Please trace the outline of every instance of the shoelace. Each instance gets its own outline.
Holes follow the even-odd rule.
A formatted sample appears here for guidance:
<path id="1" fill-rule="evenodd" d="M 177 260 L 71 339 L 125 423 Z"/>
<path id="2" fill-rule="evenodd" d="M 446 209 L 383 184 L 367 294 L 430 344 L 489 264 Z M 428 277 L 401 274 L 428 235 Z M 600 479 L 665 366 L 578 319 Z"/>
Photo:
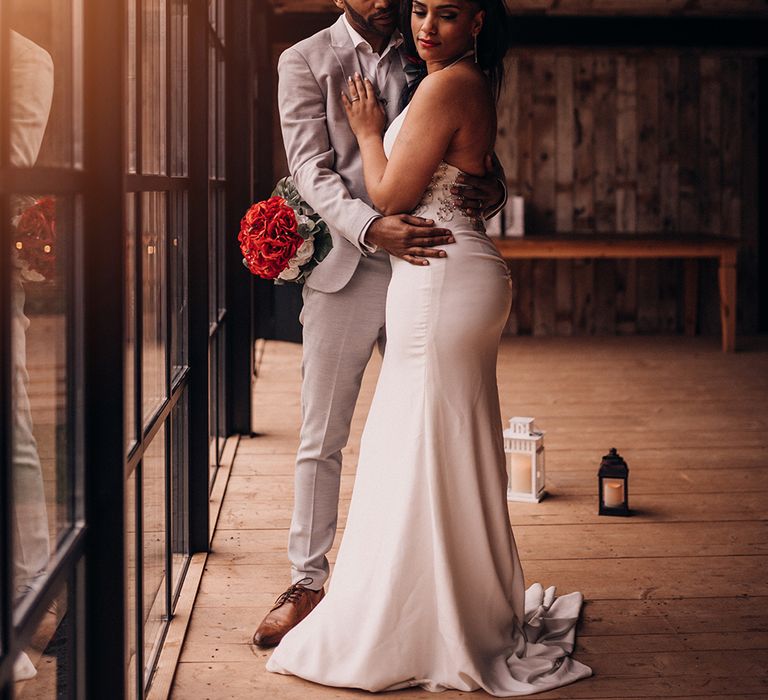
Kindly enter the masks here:
<path id="1" fill-rule="evenodd" d="M 295 602 L 299 600 L 302 595 L 306 592 L 305 586 L 310 584 L 313 580 L 311 577 L 306 577 L 292 585 L 283 593 L 278 597 L 272 609 L 273 611 L 288 602 Z"/>

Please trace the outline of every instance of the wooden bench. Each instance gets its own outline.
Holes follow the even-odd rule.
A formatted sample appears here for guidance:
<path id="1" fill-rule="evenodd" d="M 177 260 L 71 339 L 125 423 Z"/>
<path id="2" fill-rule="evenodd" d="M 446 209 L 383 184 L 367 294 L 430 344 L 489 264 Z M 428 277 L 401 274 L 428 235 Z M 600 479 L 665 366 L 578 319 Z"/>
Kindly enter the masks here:
<path id="1" fill-rule="evenodd" d="M 668 235 L 646 234 L 607 233 L 599 234 L 586 234 L 528 235 L 521 237 L 506 237 L 493 239 L 505 260 L 523 259 L 606 258 L 684 258 L 685 281 L 685 329 L 687 335 L 695 335 L 696 329 L 698 286 L 698 258 L 715 258 L 719 260 L 719 293 L 723 352 L 732 352 L 735 348 L 736 293 L 738 240 L 717 236 L 672 234 Z"/>

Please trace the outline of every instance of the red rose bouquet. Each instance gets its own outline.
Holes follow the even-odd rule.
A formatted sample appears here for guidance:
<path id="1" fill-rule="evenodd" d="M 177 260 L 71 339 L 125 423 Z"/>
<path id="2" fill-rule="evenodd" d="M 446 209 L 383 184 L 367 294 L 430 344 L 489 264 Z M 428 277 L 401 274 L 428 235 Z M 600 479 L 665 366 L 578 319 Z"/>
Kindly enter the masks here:
<path id="1" fill-rule="evenodd" d="M 273 279 L 278 285 L 287 281 L 303 283 L 313 268 L 325 258 L 333 246 L 327 225 L 317 213 L 302 199 L 291 178 L 283 178 L 277 185 L 270 198 L 256 203 L 250 207 L 241 221 L 241 226 L 238 236 L 244 264 L 253 274 L 266 279 Z"/>
<path id="2" fill-rule="evenodd" d="M 56 202 L 54 197 L 47 196 L 39 198 L 23 198 L 29 202 L 13 220 L 15 228 L 14 245 L 16 256 L 24 278 L 29 281 L 51 280 L 54 276 L 56 267 Z"/>

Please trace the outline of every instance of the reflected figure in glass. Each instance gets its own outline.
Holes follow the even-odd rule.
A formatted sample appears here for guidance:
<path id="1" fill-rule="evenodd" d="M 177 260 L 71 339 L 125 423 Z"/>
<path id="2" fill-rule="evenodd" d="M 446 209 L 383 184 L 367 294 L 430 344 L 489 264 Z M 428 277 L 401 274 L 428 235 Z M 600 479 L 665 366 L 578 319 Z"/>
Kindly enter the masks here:
<path id="1" fill-rule="evenodd" d="M 15 491 L 13 521 L 14 552 L 15 608 L 33 591 L 45 575 L 50 553 L 49 532 L 42 468 L 33 426 L 28 388 L 30 379 L 27 369 L 27 331 L 31 323 L 25 314 L 25 285 L 44 278 L 23 246 L 32 238 L 21 235 L 33 228 L 31 220 L 43 216 L 40 201 L 28 196 L 20 196 L 13 199 L 13 221 L 17 234 L 13 252 L 12 287 L 12 326 L 11 330 L 13 362 L 13 474 Z M 48 121 L 53 97 L 53 62 L 47 51 L 13 29 L 10 33 L 10 160 L 14 167 L 31 167 L 36 163 Z M 36 671 L 28 656 L 22 652 L 14 667 L 17 681 L 35 676 Z"/>

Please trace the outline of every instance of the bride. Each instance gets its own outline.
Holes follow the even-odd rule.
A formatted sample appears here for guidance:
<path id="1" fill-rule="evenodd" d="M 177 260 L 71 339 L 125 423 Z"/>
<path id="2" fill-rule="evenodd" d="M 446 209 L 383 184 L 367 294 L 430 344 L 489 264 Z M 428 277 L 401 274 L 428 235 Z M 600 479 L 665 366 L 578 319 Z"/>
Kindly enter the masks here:
<path id="1" fill-rule="evenodd" d="M 367 191 L 377 208 L 384 214 L 407 211 L 449 225 L 456 241 L 440 256 L 415 265 L 394 256 L 386 308 L 387 347 L 364 432 L 349 513 L 328 593 L 304 620 L 286 634 L 267 663 L 267 669 L 327 685 L 380 691 L 419 686 L 429 691 L 482 689 L 495 696 L 524 695 L 551 689 L 591 675 L 591 669 L 571 657 L 582 596 L 577 592 L 555 598 L 554 589 L 535 584 L 526 589 L 507 510 L 505 465 L 496 374 L 498 344 L 511 302 L 511 281 L 508 268 L 485 233 L 482 221 L 457 208 L 451 190 L 458 173 L 485 174 L 486 154 L 492 151 L 496 126 L 494 102 L 502 77 L 504 11 L 502 0 L 405 0 L 402 4 L 404 41 L 426 70 L 409 104 L 381 138 L 386 118 L 370 83 L 354 75 L 342 100 L 362 154 Z"/>

